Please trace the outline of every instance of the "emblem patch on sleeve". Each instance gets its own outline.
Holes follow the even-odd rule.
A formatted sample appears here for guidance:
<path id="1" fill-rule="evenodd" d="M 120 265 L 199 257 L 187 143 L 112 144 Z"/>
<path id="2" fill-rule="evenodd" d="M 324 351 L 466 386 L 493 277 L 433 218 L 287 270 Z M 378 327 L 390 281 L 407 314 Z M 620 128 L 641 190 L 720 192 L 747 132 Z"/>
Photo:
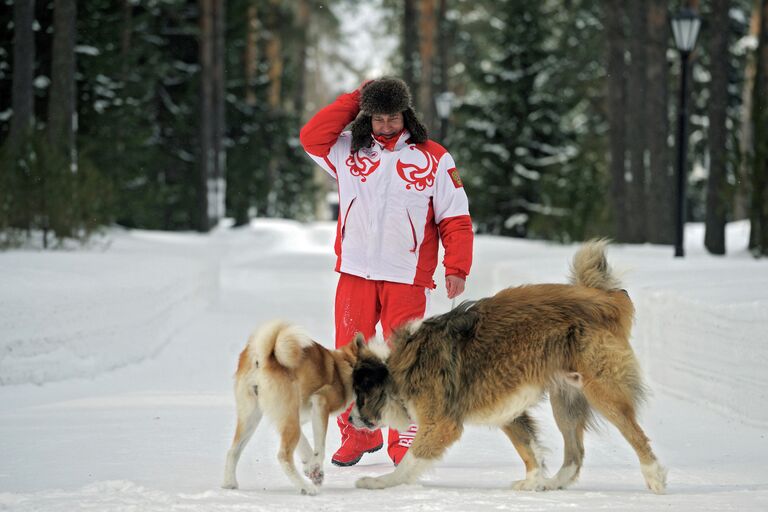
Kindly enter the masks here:
<path id="1" fill-rule="evenodd" d="M 448 172 L 451 178 L 455 188 L 462 188 L 463 184 L 461 178 L 457 169 L 456 168 L 452 168 L 448 170 Z"/>

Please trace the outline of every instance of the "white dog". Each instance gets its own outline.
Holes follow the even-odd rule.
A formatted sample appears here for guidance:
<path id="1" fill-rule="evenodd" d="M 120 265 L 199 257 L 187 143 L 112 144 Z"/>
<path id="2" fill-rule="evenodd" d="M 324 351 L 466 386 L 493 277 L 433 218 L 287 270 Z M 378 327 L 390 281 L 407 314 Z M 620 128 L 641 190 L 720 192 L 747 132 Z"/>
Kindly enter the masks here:
<path id="1" fill-rule="evenodd" d="M 357 343 L 351 343 L 337 350 L 329 350 L 312 340 L 300 329 L 283 322 L 275 321 L 264 326 L 251 336 L 247 345 L 240 355 L 235 380 L 235 393 L 237 408 L 237 429 L 227 457 L 223 488 L 237 489 L 236 467 L 243 449 L 265 414 L 273 421 L 281 437 L 278 459 L 286 475 L 302 494 L 315 495 L 324 478 L 323 465 L 327 427 L 329 415 L 340 413 L 351 403 L 353 396 L 351 381 L 352 370 L 357 358 Z M 312 419 L 314 451 L 301 431 L 301 423 Z M 294 452 L 298 446 L 305 474 L 312 480 L 311 484 L 297 472 L 294 462 Z"/>

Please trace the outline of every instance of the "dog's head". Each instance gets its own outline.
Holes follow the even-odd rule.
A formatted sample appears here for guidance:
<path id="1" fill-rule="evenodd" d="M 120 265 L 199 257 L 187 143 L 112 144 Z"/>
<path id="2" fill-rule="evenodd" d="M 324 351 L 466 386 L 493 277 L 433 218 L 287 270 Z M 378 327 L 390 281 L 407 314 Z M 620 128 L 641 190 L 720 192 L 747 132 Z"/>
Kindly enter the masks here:
<path id="1" fill-rule="evenodd" d="M 367 345 L 362 335 L 358 334 L 354 341 L 357 345 L 358 357 L 352 374 L 355 397 L 355 401 L 349 416 L 349 420 L 356 428 L 374 430 L 391 423 L 391 410 L 394 405 L 393 400 L 394 395 L 393 382 L 386 362 L 389 355 L 389 348 L 384 341 L 374 340 Z"/>

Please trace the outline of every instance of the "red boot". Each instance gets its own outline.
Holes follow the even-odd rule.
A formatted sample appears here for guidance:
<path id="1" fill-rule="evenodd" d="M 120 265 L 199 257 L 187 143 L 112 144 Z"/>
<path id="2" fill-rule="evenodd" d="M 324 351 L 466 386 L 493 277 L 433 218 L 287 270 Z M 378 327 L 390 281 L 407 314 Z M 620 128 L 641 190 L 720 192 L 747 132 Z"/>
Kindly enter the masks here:
<path id="1" fill-rule="evenodd" d="M 382 448 L 383 444 L 382 434 L 380 430 L 372 431 L 356 429 L 348 420 L 349 414 L 351 407 L 336 419 L 341 431 L 341 446 L 333 455 L 331 461 L 334 465 L 341 466 L 350 466 L 356 464 L 361 458 L 363 454 L 375 452 Z"/>
<path id="2" fill-rule="evenodd" d="M 417 425 L 411 424 L 407 431 L 401 433 L 394 429 L 390 428 L 388 434 L 388 453 L 396 467 L 405 455 L 412 444 L 418 429 Z"/>

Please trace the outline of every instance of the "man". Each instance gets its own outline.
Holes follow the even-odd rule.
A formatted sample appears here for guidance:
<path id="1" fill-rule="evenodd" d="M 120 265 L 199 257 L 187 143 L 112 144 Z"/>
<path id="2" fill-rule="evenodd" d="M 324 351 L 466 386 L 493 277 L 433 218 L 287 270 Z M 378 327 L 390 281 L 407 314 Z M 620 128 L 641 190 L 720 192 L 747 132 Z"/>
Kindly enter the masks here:
<path id="1" fill-rule="evenodd" d="M 339 195 L 339 214 L 335 245 L 337 261 L 335 270 L 340 273 L 335 302 L 336 348 L 348 344 L 359 331 L 368 339 L 375 335 L 376 324 L 380 321 L 385 340 L 394 329 L 408 320 L 422 318 L 426 310 L 429 291 L 435 287 L 433 275 L 437 265 L 438 240 L 442 240 L 445 251 L 444 261 L 448 299 L 463 293 L 472 260 L 473 235 L 467 197 L 452 157 L 442 146 L 428 139 L 427 132 L 412 108 L 410 91 L 403 81 L 391 77 L 367 82 L 356 91 L 342 95 L 315 115 L 301 130 L 300 141 L 310 157 L 337 180 Z M 348 411 L 338 417 L 343 443 L 331 459 L 334 464 L 344 466 L 356 464 L 364 454 L 382 448 L 382 433 L 358 431 L 348 422 Z M 412 442 L 416 429 L 415 425 L 402 434 L 390 428 L 388 436 L 388 454 L 397 465 Z M 351 123 L 351 131 L 343 131 Z"/>

